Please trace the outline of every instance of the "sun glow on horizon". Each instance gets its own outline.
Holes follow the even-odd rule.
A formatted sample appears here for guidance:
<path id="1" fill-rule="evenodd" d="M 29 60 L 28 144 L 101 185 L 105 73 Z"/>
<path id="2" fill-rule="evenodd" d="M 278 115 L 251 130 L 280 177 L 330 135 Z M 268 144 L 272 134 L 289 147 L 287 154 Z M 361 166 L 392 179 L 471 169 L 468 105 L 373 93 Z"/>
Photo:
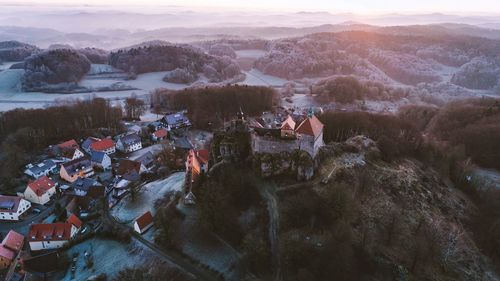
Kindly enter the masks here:
<path id="1" fill-rule="evenodd" d="M 0 5 L 27 5 L 31 4 L 38 5 L 53 5 L 76 6 L 86 5 L 101 6 L 115 6 L 119 7 L 128 6 L 179 6 L 189 8 L 200 8 L 215 9 L 219 8 L 228 9 L 246 9 L 275 11 L 323 11 L 341 13 L 373 14 L 392 13 L 446 13 L 469 14 L 477 13 L 500 14 L 500 6 L 497 0 L 477 0 L 473 1 L 455 0 L 428 0 L 412 1 L 390 0 L 379 1 L 367 0 L 310 0 L 306 1 L 290 0 L 265 0 L 243 1 L 219 0 L 132 0 L 32 0 L 24 1 L 0 0 Z"/>

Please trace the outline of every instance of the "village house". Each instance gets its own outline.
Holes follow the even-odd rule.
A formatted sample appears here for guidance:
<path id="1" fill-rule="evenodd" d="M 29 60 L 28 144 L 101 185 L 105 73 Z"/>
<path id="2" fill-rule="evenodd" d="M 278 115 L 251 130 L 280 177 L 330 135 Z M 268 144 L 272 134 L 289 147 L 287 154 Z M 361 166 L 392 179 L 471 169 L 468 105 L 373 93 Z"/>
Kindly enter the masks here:
<path id="1" fill-rule="evenodd" d="M 167 129 L 167 131 L 177 130 L 183 128 L 187 128 L 191 126 L 191 123 L 189 119 L 185 116 L 185 112 L 177 112 L 177 113 L 165 115 L 160 121 L 161 122 L 163 127 Z"/>
<path id="2" fill-rule="evenodd" d="M 50 201 L 51 197 L 56 193 L 56 188 L 57 184 L 46 176 L 45 176 L 33 181 L 28 183 L 28 185 L 24 193 L 24 198 L 30 202 L 43 205 Z"/>
<path id="3" fill-rule="evenodd" d="M 197 183 L 200 175 L 208 173 L 209 151 L 207 150 L 196 150 L 192 149 L 189 150 L 185 164 L 186 168 L 185 185 L 185 194 L 187 194 L 184 199 L 184 203 L 187 205 L 195 205 L 195 198 L 196 198 L 192 192 L 193 185 Z"/>
<path id="4" fill-rule="evenodd" d="M 92 177 L 94 175 L 94 171 L 90 160 L 87 156 L 82 158 L 76 159 L 61 165 L 60 173 L 60 177 L 68 182 L 72 183 L 81 177 L 84 178 Z"/>
<path id="5" fill-rule="evenodd" d="M 155 168 L 156 164 L 155 157 L 151 151 L 148 151 L 135 160 L 136 162 L 140 162 L 141 163 L 141 167 L 140 172 L 149 172 L 153 170 Z"/>
<path id="6" fill-rule="evenodd" d="M 167 138 L 168 134 L 168 131 L 164 128 L 160 128 L 151 134 L 151 140 L 155 142 L 158 142 Z"/>
<path id="7" fill-rule="evenodd" d="M 2 242 L 2 245 L 8 249 L 15 252 L 16 253 L 23 249 L 24 241 L 24 235 L 20 234 L 13 230 L 10 230 L 4 238 Z"/>
<path id="8" fill-rule="evenodd" d="M 83 157 L 84 157 L 84 154 L 79 146 L 76 141 L 72 139 L 72 140 L 67 141 L 54 146 L 49 147 L 50 153 L 55 156 L 62 157 L 65 161 L 69 161 Z"/>
<path id="9" fill-rule="evenodd" d="M 10 266 L 10 265 L 17 255 L 22 248 L 24 243 L 24 236 L 12 230 L 10 230 L 3 240 L 0 246 L 0 269 L 4 269 Z"/>
<path id="10" fill-rule="evenodd" d="M 81 147 L 86 153 L 91 154 L 91 150 L 90 148 L 91 144 L 97 142 L 101 140 L 98 138 L 93 137 L 89 137 L 83 141 Z"/>
<path id="11" fill-rule="evenodd" d="M 140 178 L 140 174 L 141 174 L 147 171 L 147 170 L 141 162 L 132 160 L 125 159 L 121 159 L 118 166 L 117 175 L 118 175 L 131 181 L 136 181 L 133 176 L 135 175 L 139 176 L 139 180 Z"/>
<path id="12" fill-rule="evenodd" d="M 129 189 L 128 188 L 131 183 L 132 182 L 126 179 L 122 178 L 120 179 L 116 179 L 118 180 L 114 183 L 112 195 L 113 197 L 119 199 L 121 198 L 128 193 Z"/>
<path id="13" fill-rule="evenodd" d="M 148 229 L 152 227 L 154 223 L 153 218 L 153 217 L 150 211 L 148 211 L 142 215 L 138 218 L 136 220 L 134 223 L 134 231 L 135 231 L 140 234 L 141 234 L 145 233 Z"/>
<path id="14" fill-rule="evenodd" d="M 142 144 L 141 139 L 138 135 L 134 134 L 129 134 L 119 138 L 116 144 L 116 149 L 124 153 L 128 153 L 136 151 L 142 149 Z"/>
<path id="15" fill-rule="evenodd" d="M 108 155 L 113 154 L 116 152 L 116 148 L 115 144 L 113 140 L 109 138 L 108 138 L 94 142 L 90 144 L 90 151 L 93 152 L 103 152 L 107 154 Z"/>
<path id="16" fill-rule="evenodd" d="M 82 224 L 82 223 L 76 216 L 71 215 L 67 222 L 63 223 L 41 224 L 32 224 L 29 229 L 27 239 L 31 250 L 35 251 L 53 249 L 61 248 L 72 239 L 76 236 Z"/>
<path id="17" fill-rule="evenodd" d="M 57 171 L 57 165 L 54 161 L 50 160 L 43 160 L 45 161 L 35 164 L 28 164 L 24 172 L 27 175 L 36 179 L 37 179 L 43 176 L 47 176 L 52 173 L 56 173 Z"/>
<path id="18" fill-rule="evenodd" d="M 104 190 L 104 186 L 97 181 L 92 179 L 86 178 L 79 178 L 74 182 L 71 185 L 76 196 L 89 196 L 95 198 L 103 197 L 105 192 Z"/>
<path id="19" fill-rule="evenodd" d="M 151 130 L 153 131 L 157 131 L 161 129 L 162 128 L 164 128 L 164 125 L 159 121 L 155 121 L 150 123 L 149 123 L 147 127 Z"/>
<path id="20" fill-rule="evenodd" d="M 14 196 L 8 196 L 0 195 L 0 220 L 18 221 L 22 216 L 31 206 L 30 202 L 20 197 Z"/>
<path id="21" fill-rule="evenodd" d="M 99 152 L 93 151 L 91 155 L 91 162 L 93 166 L 94 167 L 98 167 L 104 170 L 108 170 L 112 168 L 112 162 L 110 157 L 104 152 Z"/>
<path id="22" fill-rule="evenodd" d="M 199 175 L 207 173 L 208 172 L 209 150 L 197 150 L 191 149 L 188 153 L 186 163 L 186 172 L 188 177 L 194 182 Z"/>
<path id="23" fill-rule="evenodd" d="M 127 132 L 133 133 L 139 135 L 140 135 L 142 131 L 142 127 L 134 124 L 127 127 Z"/>
<path id="24" fill-rule="evenodd" d="M 299 150 L 305 151 L 314 159 L 317 155 L 320 149 L 324 145 L 323 138 L 323 125 L 316 116 L 310 113 L 303 121 L 298 124 L 289 116 L 284 120 L 279 128 L 262 128 L 264 127 L 254 128 L 252 135 L 252 151 L 255 153 L 277 153 L 286 151 Z"/>

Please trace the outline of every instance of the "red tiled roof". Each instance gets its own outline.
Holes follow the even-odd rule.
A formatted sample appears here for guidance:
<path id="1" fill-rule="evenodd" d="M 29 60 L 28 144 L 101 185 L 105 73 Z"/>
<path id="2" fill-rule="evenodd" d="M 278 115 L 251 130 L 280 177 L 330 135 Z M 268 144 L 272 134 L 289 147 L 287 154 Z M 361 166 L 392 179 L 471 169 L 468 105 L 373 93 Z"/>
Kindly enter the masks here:
<path id="1" fill-rule="evenodd" d="M 164 128 L 162 128 L 158 130 L 153 133 L 153 135 L 157 138 L 164 138 L 168 135 L 168 131 Z"/>
<path id="2" fill-rule="evenodd" d="M 28 183 L 28 188 L 31 188 L 37 196 L 41 196 L 47 192 L 47 191 L 55 186 L 55 184 L 51 179 L 46 176 L 44 176 L 32 182 Z"/>
<path id="3" fill-rule="evenodd" d="M 67 220 L 67 222 L 72 224 L 73 225 L 77 228 L 80 229 L 82 225 L 82 222 L 76 215 L 72 214 Z"/>
<path id="4" fill-rule="evenodd" d="M 13 251 L 17 251 L 21 250 L 24 243 L 24 236 L 12 230 L 10 230 L 3 240 L 2 242 L 3 246 Z"/>
<path id="5" fill-rule="evenodd" d="M 198 150 L 197 149 L 196 154 L 200 162 L 204 163 L 208 163 L 209 157 L 209 151 L 207 150 Z"/>
<path id="6" fill-rule="evenodd" d="M 297 133 L 314 136 L 314 137 L 318 137 L 323 129 L 323 125 L 316 116 L 313 115 L 311 118 L 306 119 L 300 124 L 296 130 Z"/>
<path id="7" fill-rule="evenodd" d="M 2 245 L 0 245 L 0 256 L 12 261 L 14 259 L 15 253 L 12 251 L 8 249 Z"/>
<path id="8" fill-rule="evenodd" d="M 107 138 L 96 142 L 93 142 L 90 146 L 91 149 L 95 151 L 103 151 L 111 148 L 115 146 L 115 144 L 112 139 Z"/>
<path id="9" fill-rule="evenodd" d="M 293 120 L 291 116 L 288 116 L 286 120 L 282 123 L 281 129 L 290 130 L 294 130 L 296 125 L 296 122 Z"/>
<path id="10" fill-rule="evenodd" d="M 0 212 L 16 213 L 17 211 L 22 198 L 21 198 L 17 196 L 10 196 L 0 195 L 0 203 L 1 207 L 0 208 Z"/>
<path id="11" fill-rule="evenodd" d="M 145 213 L 138 218 L 137 218 L 136 222 L 141 230 L 145 228 L 151 224 L 153 223 L 153 217 L 150 211 L 149 211 Z"/>
<path id="12" fill-rule="evenodd" d="M 74 139 L 70 139 L 72 140 L 69 140 L 65 142 L 58 144 L 58 147 L 62 148 L 60 149 L 66 148 L 70 148 L 79 149 L 79 145 L 77 143 Z"/>
<path id="13" fill-rule="evenodd" d="M 28 241 L 59 241 L 70 240 L 71 236 L 71 223 L 54 223 L 52 224 L 31 224 L 28 234 L 28 238 L 27 236 Z"/>

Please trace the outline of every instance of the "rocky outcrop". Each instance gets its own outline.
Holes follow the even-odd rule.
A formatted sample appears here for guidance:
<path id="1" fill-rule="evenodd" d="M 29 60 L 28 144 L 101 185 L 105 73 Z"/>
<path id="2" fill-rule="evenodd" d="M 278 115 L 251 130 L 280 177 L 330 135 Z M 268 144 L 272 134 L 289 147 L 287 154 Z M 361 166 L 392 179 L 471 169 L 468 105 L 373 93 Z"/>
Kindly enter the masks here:
<path id="1" fill-rule="evenodd" d="M 263 178 L 276 177 L 292 177 L 298 181 L 303 181 L 310 180 L 314 174 L 314 164 L 312 159 L 307 152 L 299 150 L 295 150 L 291 152 L 284 152 L 272 154 L 270 153 L 258 153 L 253 156 L 253 161 L 254 169 L 260 173 Z"/>

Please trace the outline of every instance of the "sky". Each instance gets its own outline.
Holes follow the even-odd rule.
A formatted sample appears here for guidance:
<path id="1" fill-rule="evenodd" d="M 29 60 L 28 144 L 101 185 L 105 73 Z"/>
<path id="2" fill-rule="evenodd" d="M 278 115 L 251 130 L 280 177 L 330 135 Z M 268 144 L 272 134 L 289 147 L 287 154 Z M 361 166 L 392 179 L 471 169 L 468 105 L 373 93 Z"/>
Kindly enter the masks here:
<path id="1" fill-rule="evenodd" d="M 424 13 L 435 12 L 465 14 L 481 13 L 500 14 L 500 5 L 499 0 L 271 0 L 157 0 L 29 0 L 25 1 L 19 0 L 0 0 L 0 4 L 28 2 L 39 4 L 90 5 L 111 5 L 115 6 L 132 5 L 176 5 L 190 7 L 221 7 L 235 9 L 250 9 L 279 10 L 344 12 L 348 12 L 364 14 L 375 14 L 396 12 L 403 13 Z"/>

